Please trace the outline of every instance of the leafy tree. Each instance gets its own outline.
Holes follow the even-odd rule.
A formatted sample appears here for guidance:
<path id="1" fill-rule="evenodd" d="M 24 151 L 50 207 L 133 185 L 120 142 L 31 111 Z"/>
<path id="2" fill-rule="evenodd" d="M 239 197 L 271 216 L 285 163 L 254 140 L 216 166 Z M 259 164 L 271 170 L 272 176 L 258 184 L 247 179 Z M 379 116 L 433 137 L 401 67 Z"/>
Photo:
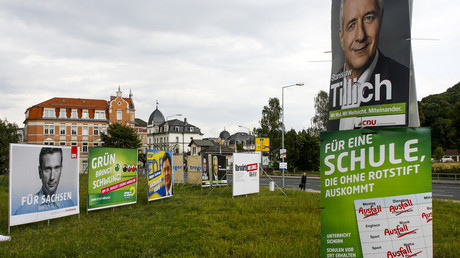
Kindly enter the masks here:
<path id="1" fill-rule="evenodd" d="M 314 99 L 315 116 L 312 119 L 313 127 L 318 133 L 324 131 L 326 131 L 328 119 L 328 108 L 329 102 L 328 93 L 322 90 L 318 92 Z"/>
<path id="2" fill-rule="evenodd" d="M 1 174 L 8 169 L 9 165 L 9 144 L 12 143 L 18 143 L 19 140 L 18 127 L 15 123 L 10 123 L 6 120 L 7 119 L 3 120 L 0 119 L 0 174 Z"/>
<path id="3" fill-rule="evenodd" d="M 142 162 L 142 168 L 145 168 L 145 163 L 146 165 L 147 161 L 146 153 L 144 153 L 140 151 L 138 153 L 138 162 Z"/>
<path id="4" fill-rule="evenodd" d="M 107 130 L 107 134 L 101 133 L 101 140 L 104 142 L 103 147 L 125 148 L 128 149 L 136 149 L 142 146 L 141 141 L 136 133 L 133 128 L 124 125 L 120 123 L 113 123 L 115 124 L 110 124 Z"/>
<path id="5" fill-rule="evenodd" d="M 441 146 L 438 146 L 435 150 L 433 154 L 433 158 L 438 161 L 441 160 L 444 155 L 444 151 Z"/>
<path id="6" fill-rule="evenodd" d="M 264 106 L 262 113 L 262 118 L 260 121 L 260 127 L 255 130 L 257 137 L 266 137 L 270 139 L 270 149 L 269 156 L 270 160 L 276 163 L 280 160 L 279 157 L 279 151 L 281 147 L 281 132 L 282 134 L 281 108 L 280 103 L 278 98 L 270 98 L 269 101 L 268 106 Z"/>
<path id="7" fill-rule="evenodd" d="M 460 114 L 460 107 L 457 107 L 457 104 L 460 100 L 460 83 L 457 83 L 456 85 L 448 89 L 445 93 L 431 95 L 422 99 L 419 106 L 421 125 L 424 126 L 431 127 L 431 131 L 432 153 L 434 150 L 435 146 L 440 146 L 444 149 L 452 149 L 459 148 L 460 144 L 459 140 L 460 130 L 459 124 Z"/>

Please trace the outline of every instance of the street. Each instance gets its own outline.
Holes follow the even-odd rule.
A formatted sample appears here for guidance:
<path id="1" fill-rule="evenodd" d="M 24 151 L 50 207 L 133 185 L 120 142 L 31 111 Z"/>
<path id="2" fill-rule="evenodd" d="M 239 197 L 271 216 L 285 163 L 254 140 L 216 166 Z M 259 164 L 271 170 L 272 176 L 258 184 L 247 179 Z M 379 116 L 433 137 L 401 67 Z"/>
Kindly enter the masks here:
<path id="1" fill-rule="evenodd" d="M 432 183 L 432 194 L 433 198 L 460 201 L 460 184 L 436 183 Z M 308 177 L 307 180 L 306 190 L 319 193 L 320 191 L 320 181 L 319 177 Z M 292 189 L 299 189 L 300 180 L 300 176 L 285 176 L 285 188 Z M 275 182 L 275 190 L 277 184 L 281 189 L 282 185 L 282 176 L 271 176 L 269 179 L 266 175 L 260 178 L 260 185 L 267 187 L 269 186 L 270 178 Z M 232 175 L 229 175 L 229 180 L 232 180 Z"/>

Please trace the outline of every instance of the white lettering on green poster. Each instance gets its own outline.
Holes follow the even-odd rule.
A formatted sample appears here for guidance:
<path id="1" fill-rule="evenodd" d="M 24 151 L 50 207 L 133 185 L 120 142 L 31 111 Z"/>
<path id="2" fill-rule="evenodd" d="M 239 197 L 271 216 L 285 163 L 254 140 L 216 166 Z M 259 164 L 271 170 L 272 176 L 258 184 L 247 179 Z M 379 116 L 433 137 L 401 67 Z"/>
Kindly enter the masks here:
<path id="1" fill-rule="evenodd" d="M 390 128 L 388 129 L 371 129 L 325 132 L 321 134 L 321 199 L 322 257 L 338 257 L 342 255 L 354 255 L 358 257 L 370 255 L 381 255 L 386 256 L 386 252 L 395 252 L 384 244 L 392 240 L 388 238 L 392 235 L 384 232 L 397 232 L 393 229 L 400 230 L 395 223 L 401 222 L 400 227 L 407 225 L 407 231 L 399 235 L 410 232 L 410 237 L 419 237 L 423 243 L 432 243 L 431 226 L 431 215 L 427 218 L 431 211 L 431 166 L 430 158 L 431 154 L 430 128 Z M 418 230 L 406 222 L 411 220 L 429 223 Z M 431 247 L 427 245 L 416 247 L 427 254 L 431 253 Z M 409 211 L 409 206 L 419 208 Z M 413 222 L 412 225 L 418 225 L 422 222 Z M 402 216 L 404 220 L 398 221 Z"/>

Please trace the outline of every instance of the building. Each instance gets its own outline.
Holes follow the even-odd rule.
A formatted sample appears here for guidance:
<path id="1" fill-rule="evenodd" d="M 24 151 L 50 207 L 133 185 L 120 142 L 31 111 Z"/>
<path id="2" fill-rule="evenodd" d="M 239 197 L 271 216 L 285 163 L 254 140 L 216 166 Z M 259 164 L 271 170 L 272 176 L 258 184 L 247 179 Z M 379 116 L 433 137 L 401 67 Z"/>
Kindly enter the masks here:
<path id="1" fill-rule="evenodd" d="M 149 149 L 158 150 L 164 150 L 171 151 L 175 154 L 182 154 L 190 152 L 190 148 L 189 143 L 193 140 L 201 140 L 203 135 L 199 128 L 187 122 L 186 118 L 182 121 L 177 119 L 167 120 L 157 106 L 155 110 L 151 114 L 148 121 L 147 130 L 147 145 Z"/>
<path id="2" fill-rule="evenodd" d="M 138 135 L 138 136 L 142 143 L 142 145 L 140 148 L 140 150 L 144 153 L 146 153 L 147 147 L 147 122 L 144 121 L 144 120 L 137 118 L 135 118 L 135 131 Z"/>
<path id="3" fill-rule="evenodd" d="M 191 151 L 190 155 L 195 156 L 201 155 L 200 154 L 200 153 L 208 148 L 213 146 L 218 145 L 218 144 L 210 140 L 197 140 L 195 139 L 191 141 L 189 145 Z"/>
<path id="4" fill-rule="evenodd" d="M 119 87 L 116 96 L 111 96 L 109 101 L 97 99 L 66 98 L 56 97 L 43 102 L 28 108 L 25 113 L 24 130 L 25 143 L 30 144 L 58 145 L 67 146 L 76 146 L 80 147 L 80 160 L 82 170 L 86 170 L 88 163 L 88 148 L 101 146 L 101 133 L 106 133 L 109 124 L 114 123 L 120 123 L 134 128 L 135 124 L 135 110 L 131 92 L 128 98 L 123 98 Z"/>
<path id="5" fill-rule="evenodd" d="M 231 148 L 236 148 L 239 146 L 245 151 L 255 151 L 255 137 L 252 135 L 245 132 L 238 132 L 232 135 L 230 135 L 230 133 L 224 129 L 219 135 L 217 142 L 223 145 L 227 146 Z"/>
<path id="6" fill-rule="evenodd" d="M 460 162 L 460 154 L 458 150 L 456 149 L 450 149 L 446 150 L 442 159 L 442 162 Z"/>

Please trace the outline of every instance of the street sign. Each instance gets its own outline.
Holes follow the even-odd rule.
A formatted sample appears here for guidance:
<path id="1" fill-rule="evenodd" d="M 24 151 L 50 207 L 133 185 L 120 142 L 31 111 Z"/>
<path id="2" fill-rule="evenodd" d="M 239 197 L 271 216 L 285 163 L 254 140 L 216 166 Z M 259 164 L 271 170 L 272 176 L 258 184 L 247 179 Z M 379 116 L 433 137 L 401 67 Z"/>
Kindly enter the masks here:
<path id="1" fill-rule="evenodd" d="M 256 146 L 256 151 L 270 151 L 270 145 L 269 138 L 256 138 L 256 142 L 255 140 Z"/>
<path id="2" fill-rule="evenodd" d="M 287 155 L 286 154 L 286 149 L 280 149 L 280 158 L 285 159 L 286 159 Z"/>
<path id="3" fill-rule="evenodd" d="M 280 162 L 279 164 L 279 168 L 283 170 L 287 169 L 287 162 Z"/>

